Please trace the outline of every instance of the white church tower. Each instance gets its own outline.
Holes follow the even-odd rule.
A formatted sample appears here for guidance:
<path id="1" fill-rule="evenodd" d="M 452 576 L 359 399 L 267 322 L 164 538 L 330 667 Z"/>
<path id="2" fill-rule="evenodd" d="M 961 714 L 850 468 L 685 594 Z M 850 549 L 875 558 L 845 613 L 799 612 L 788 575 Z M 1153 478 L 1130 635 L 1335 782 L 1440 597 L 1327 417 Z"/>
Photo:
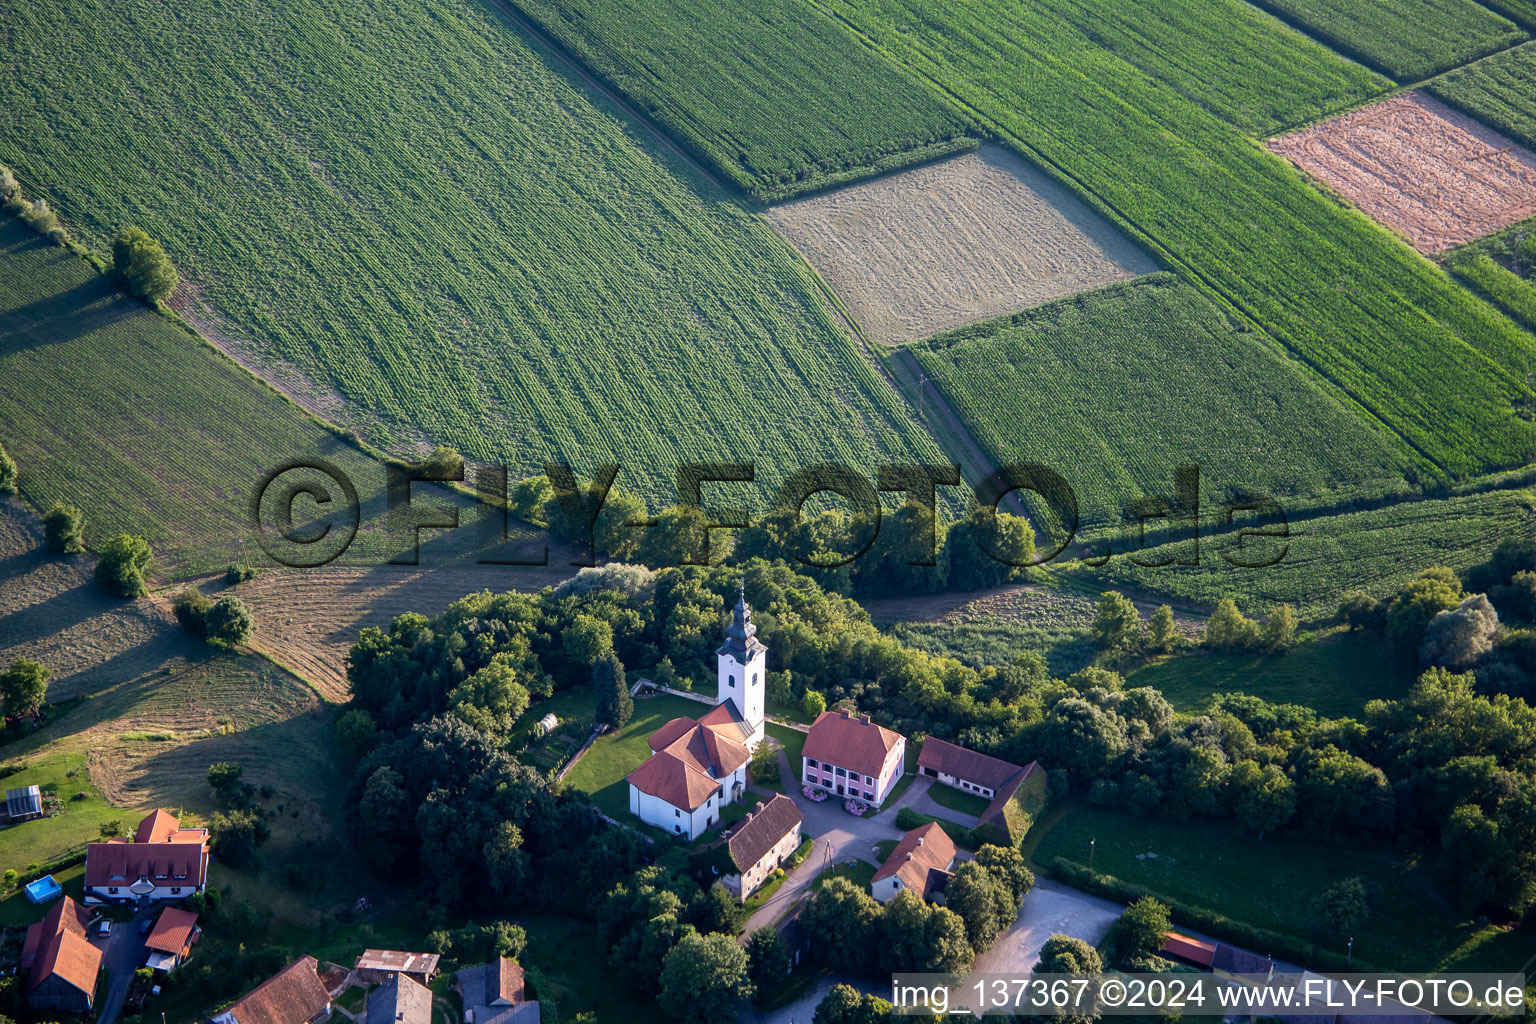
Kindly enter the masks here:
<path id="1" fill-rule="evenodd" d="M 741 724 L 748 745 L 754 747 L 764 736 L 767 649 L 756 637 L 757 627 L 751 621 L 751 613 L 744 598 L 744 581 L 724 645 L 718 650 L 718 704 L 731 703 L 733 715 Z"/>

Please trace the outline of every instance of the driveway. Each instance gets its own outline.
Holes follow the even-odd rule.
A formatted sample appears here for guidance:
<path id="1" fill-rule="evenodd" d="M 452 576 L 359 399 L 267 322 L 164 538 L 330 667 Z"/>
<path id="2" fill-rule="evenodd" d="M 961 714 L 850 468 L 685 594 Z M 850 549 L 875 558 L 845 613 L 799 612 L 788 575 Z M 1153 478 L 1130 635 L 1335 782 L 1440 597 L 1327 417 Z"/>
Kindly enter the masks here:
<path id="1" fill-rule="evenodd" d="M 976 961 L 973 971 L 978 973 L 1025 974 L 1033 967 L 1046 940 L 1055 933 L 1080 938 L 1095 947 L 1124 909 L 1123 905 L 1082 892 L 1047 879 L 1041 879 L 1026 896 L 1018 920 L 1005 932 L 999 936 L 992 947 Z"/>
<path id="2" fill-rule="evenodd" d="M 114 1024 L 119 1018 L 123 1002 L 132 984 L 134 973 L 141 964 L 144 947 L 139 928 L 142 921 L 158 912 L 158 907 L 139 908 L 130 921 L 114 923 L 111 935 L 104 941 L 96 936 L 94 923 L 91 929 L 91 941 L 103 950 L 102 966 L 110 972 L 110 982 L 104 1001 L 98 1008 L 97 1024 Z"/>

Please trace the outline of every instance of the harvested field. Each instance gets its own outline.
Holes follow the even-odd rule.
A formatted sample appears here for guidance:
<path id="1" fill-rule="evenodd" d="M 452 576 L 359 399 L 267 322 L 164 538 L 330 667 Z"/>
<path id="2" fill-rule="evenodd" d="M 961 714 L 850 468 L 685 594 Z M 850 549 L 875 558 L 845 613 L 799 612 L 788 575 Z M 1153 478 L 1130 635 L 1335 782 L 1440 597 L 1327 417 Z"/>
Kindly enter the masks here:
<path id="1" fill-rule="evenodd" d="M 891 344 L 905 342 L 1157 270 L 1153 261 L 1073 195 L 1020 158 L 1000 147 L 988 145 L 974 153 L 771 209 L 767 218 L 829 282 L 873 340 Z"/>
<path id="2" fill-rule="evenodd" d="M 1536 214 L 1536 154 L 1417 90 L 1269 142 L 1269 146 L 1359 206 L 1375 219 L 1405 236 L 1419 251 L 1432 255 L 1491 233 Z"/>
<path id="3" fill-rule="evenodd" d="M 251 609 L 258 626 L 250 646 L 305 679 L 328 700 L 340 703 L 351 698 L 345 670 L 347 653 L 364 626 L 386 627 L 395 616 L 411 611 L 434 617 L 459 598 L 478 591 L 535 591 L 560 582 L 577 571 L 552 547 L 548 567 L 485 566 L 463 561 L 431 566 L 424 554 L 422 567 L 383 565 L 369 569 L 336 567 L 305 570 L 273 570 L 233 589 Z"/>

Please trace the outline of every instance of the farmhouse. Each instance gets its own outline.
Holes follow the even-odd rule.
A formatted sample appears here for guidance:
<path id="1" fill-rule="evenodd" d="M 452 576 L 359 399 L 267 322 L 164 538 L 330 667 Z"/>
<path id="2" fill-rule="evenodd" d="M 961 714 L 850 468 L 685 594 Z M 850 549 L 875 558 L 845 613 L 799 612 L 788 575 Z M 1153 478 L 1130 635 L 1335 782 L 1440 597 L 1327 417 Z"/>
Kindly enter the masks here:
<path id="1" fill-rule="evenodd" d="M 6 804 L 8 820 L 13 823 L 43 817 L 42 795 L 39 785 L 32 785 L 27 787 L 10 789 L 6 791 Z"/>
<path id="2" fill-rule="evenodd" d="M 183 829 L 175 816 L 164 810 L 155 810 L 140 823 L 133 838 L 120 837 L 88 844 L 87 849 L 84 895 L 85 904 L 146 902 L 164 900 L 180 900 L 205 889 L 209 859 L 209 837 L 206 829 Z"/>
<path id="3" fill-rule="evenodd" d="M 880 805 L 904 772 L 905 737 L 872 722 L 868 714 L 858 715 L 844 709 L 823 712 L 810 727 L 803 750 L 802 782 L 876 806 Z"/>
<path id="4" fill-rule="evenodd" d="M 213 1024 L 316 1024 L 329 1018 L 331 1011 L 330 994 L 318 976 L 316 959 L 305 955 L 262 983 L 241 999 L 213 1018 Z"/>
<path id="5" fill-rule="evenodd" d="M 460 970 L 454 977 L 464 1010 L 464 1024 L 539 1024 L 540 1016 L 539 1002 L 527 1000 L 526 980 L 523 969 L 511 959 L 500 958 L 482 966 Z"/>
<path id="6" fill-rule="evenodd" d="M 1010 804 L 1026 784 L 1043 789 L 1046 782 L 1043 771 L 1034 760 L 1022 767 L 930 736 L 924 742 L 918 758 L 918 773 L 939 783 L 987 799 L 990 805 L 978 816 L 978 826 L 1002 831 L 1006 840 L 1012 842 L 1018 839 L 1008 814 Z"/>
<path id="7" fill-rule="evenodd" d="M 877 902 L 884 903 L 895 897 L 902 889 L 910 889 L 926 901 L 932 901 L 943 892 L 952 873 L 956 850 L 954 843 L 938 824 L 933 822 L 906 833 L 874 875 L 871 884 L 872 893 Z"/>
<path id="8" fill-rule="evenodd" d="M 144 941 L 149 954 L 147 966 L 155 970 L 168 972 L 175 969 L 185 962 L 201 933 L 197 925 L 197 915 L 174 907 L 166 907 L 162 911 L 154 927 Z"/>
<path id="9" fill-rule="evenodd" d="M 98 973 L 103 953 L 85 937 L 89 913 L 65 895 L 42 920 L 29 926 L 24 940 L 20 966 L 29 971 L 26 989 L 27 1005 L 35 1011 L 55 1011 L 86 1015 L 92 1012 Z"/>
<path id="10" fill-rule="evenodd" d="M 759 803 L 754 811 L 737 827 L 726 842 L 730 861 L 736 873 L 721 878 L 726 888 L 745 901 L 765 883 L 775 869 L 787 863 L 801 843 L 802 814 L 792 799 L 779 793 L 766 804 Z"/>
<path id="11" fill-rule="evenodd" d="M 753 747 L 763 738 L 766 677 L 766 648 L 758 639 L 743 592 L 737 602 L 725 644 L 717 651 L 719 679 L 716 706 L 697 720 L 685 717 L 674 718 L 650 737 L 651 756 L 628 776 L 631 812 L 647 823 L 694 840 L 717 821 L 723 808 L 741 797 L 746 785 L 746 768 Z"/>
<path id="12" fill-rule="evenodd" d="M 439 954 L 434 954 L 368 949 L 355 961 L 356 978 L 364 984 L 384 984 L 397 975 L 403 975 L 422 985 L 429 985 L 438 972 Z"/>
<path id="13" fill-rule="evenodd" d="M 398 973 L 390 977 L 388 982 L 370 992 L 367 998 L 366 1017 L 365 1024 L 432 1024 L 432 991 L 404 973 Z"/>

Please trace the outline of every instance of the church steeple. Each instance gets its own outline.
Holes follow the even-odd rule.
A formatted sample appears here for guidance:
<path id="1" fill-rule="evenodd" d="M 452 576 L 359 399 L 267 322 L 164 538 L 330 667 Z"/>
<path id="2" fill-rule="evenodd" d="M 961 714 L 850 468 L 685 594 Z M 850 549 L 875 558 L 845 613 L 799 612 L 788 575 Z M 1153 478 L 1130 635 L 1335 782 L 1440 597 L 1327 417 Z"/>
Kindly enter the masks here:
<path id="1" fill-rule="evenodd" d="M 725 642 L 718 651 L 718 704 L 730 703 L 733 707 L 733 714 L 742 725 L 750 746 L 762 739 L 764 729 L 766 680 L 766 646 L 756 638 L 757 626 L 751 620 L 751 611 L 745 597 L 744 584 L 742 579 Z"/>
<path id="2" fill-rule="evenodd" d="M 766 651 L 766 647 L 756 639 L 757 627 L 751 620 L 751 611 L 744 596 L 744 578 L 740 584 L 738 600 L 734 608 L 732 622 L 726 632 L 726 642 L 716 653 L 720 656 L 730 655 L 740 664 L 745 664 L 753 653 Z"/>

